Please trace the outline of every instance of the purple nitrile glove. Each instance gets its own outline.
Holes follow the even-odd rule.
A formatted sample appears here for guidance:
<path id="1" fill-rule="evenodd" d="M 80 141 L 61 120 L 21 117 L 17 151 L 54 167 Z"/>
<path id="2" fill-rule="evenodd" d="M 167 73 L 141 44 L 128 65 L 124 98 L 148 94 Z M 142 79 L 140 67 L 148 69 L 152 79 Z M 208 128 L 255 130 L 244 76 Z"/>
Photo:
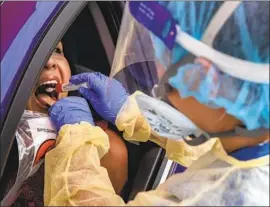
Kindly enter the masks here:
<path id="1" fill-rule="evenodd" d="M 68 97 L 61 99 L 51 106 L 49 110 L 49 115 L 57 130 L 58 132 L 62 126 L 66 124 L 72 124 L 79 123 L 83 121 L 87 122 L 94 126 L 94 122 L 89 106 L 87 102 L 84 98 L 78 97 Z"/>
<path id="2" fill-rule="evenodd" d="M 102 118 L 114 124 L 118 113 L 123 105 L 127 99 L 129 95 L 124 88 L 121 83 L 114 79 L 106 76 L 98 72 L 91 73 L 84 73 L 71 77 L 70 82 L 74 84 L 79 84 L 87 81 L 89 88 L 85 88 L 81 87 L 79 91 L 83 96 L 85 98 L 89 101 L 94 108 L 100 115 Z"/>

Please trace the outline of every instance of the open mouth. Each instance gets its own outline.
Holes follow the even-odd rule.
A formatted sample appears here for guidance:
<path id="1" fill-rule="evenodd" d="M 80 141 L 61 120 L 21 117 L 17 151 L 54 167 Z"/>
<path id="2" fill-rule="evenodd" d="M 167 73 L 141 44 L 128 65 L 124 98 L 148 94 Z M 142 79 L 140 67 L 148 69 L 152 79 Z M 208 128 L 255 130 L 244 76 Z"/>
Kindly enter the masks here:
<path id="1" fill-rule="evenodd" d="M 40 103 L 41 105 L 47 107 L 45 108 L 49 108 L 50 106 L 45 100 L 49 98 L 53 100 L 53 101 L 57 101 L 59 97 L 59 93 L 57 93 L 55 89 L 56 85 L 58 82 L 55 80 L 52 80 L 44 82 L 38 86 L 35 92 L 35 95 L 37 99 Z"/>

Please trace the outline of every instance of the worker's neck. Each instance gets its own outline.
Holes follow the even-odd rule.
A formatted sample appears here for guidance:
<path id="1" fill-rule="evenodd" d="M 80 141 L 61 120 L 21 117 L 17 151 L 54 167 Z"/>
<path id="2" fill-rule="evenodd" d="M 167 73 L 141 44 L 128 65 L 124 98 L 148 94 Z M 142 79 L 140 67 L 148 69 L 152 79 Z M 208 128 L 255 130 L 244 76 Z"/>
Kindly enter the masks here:
<path id="1" fill-rule="evenodd" d="M 261 143 L 265 142 L 269 142 L 269 133 L 267 133 L 267 134 L 261 137 L 256 138 L 242 137 L 236 137 L 220 138 L 220 140 L 222 144 L 224 149 L 225 149 L 227 153 L 230 153 L 234 151 L 242 148 L 255 146 Z"/>

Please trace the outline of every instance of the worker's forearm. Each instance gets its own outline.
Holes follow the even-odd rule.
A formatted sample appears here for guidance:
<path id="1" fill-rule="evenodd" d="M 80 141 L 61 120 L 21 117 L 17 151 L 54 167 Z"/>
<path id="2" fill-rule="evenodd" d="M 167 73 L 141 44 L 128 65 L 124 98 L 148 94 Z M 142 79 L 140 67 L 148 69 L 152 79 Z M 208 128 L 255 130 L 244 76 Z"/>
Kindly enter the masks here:
<path id="1" fill-rule="evenodd" d="M 124 203 L 120 197 L 116 195 L 110 180 L 106 169 L 100 166 L 100 158 L 109 150 L 109 144 L 108 137 L 102 129 L 98 127 L 94 127 L 89 124 L 81 123 L 82 124 L 70 125 L 65 125 L 60 131 L 59 136 L 57 139 L 57 145 L 54 149 L 47 153 L 45 161 L 45 178 L 44 201 L 45 206 L 87 206 L 98 205 L 102 206 L 107 205 L 123 205 Z"/>
<path id="2" fill-rule="evenodd" d="M 144 94 L 142 92 L 136 91 L 134 94 L 130 95 L 125 103 L 122 107 L 118 114 L 115 122 L 118 129 L 118 130 L 123 131 L 123 136 L 126 140 L 131 141 L 135 141 L 144 142 L 148 141 L 149 138 L 151 133 L 151 128 L 148 122 L 143 115 L 140 110 L 137 104 L 136 100 L 136 96 Z"/>

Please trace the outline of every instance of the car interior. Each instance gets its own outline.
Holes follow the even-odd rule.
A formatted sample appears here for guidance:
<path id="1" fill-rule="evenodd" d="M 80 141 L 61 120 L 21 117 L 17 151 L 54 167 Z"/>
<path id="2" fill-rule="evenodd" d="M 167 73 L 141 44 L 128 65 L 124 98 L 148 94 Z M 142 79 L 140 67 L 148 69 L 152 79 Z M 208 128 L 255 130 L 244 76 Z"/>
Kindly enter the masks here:
<path id="1" fill-rule="evenodd" d="M 97 71 L 109 76 L 115 48 L 117 37 L 119 31 L 123 6 L 123 2 L 90 2 L 81 12 L 67 31 L 62 39 L 65 55 L 71 65 L 72 73 L 77 74 L 84 72 L 90 72 Z M 121 194 L 122 198 L 126 201 L 133 199 L 138 192 L 151 189 L 157 185 L 158 181 L 161 177 L 166 164 L 165 151 L 153 143 L 147 142 L 145 143 L 135 144 L 125 141 L 128 151 L 128 180 Z M 18 156 L 16 142 L 15 141 L 11 150 L 5 170 L 0 185 L 1 186 L 0 194 L 1 201 L 5 193 L 5 189 L 15 181 L 9 178 L 15 175 L 18 164 Z M 146 70 L 155 66 L 150 62 L 143 62 L 129 67 L 125 72 L 129 72 L 134 69 L 141 70 Z M 147 85 L 141 84 L 139 80 L 134 80 L 139 87 L 143 92 L 148 93 L 151 86 Z M 120 135 L 122 134 L 112 125 L 108 126 Z M 91 106 L 90 106 L 96 119 L 100 118 Z M 135 89 L 128 85 L 129 93 L 133 93 Z M 153 80 L 151 84 L 155 84 L 157 80 Z M 70 95 L 80 95 L 77 93 L 72 93 Z"/>

